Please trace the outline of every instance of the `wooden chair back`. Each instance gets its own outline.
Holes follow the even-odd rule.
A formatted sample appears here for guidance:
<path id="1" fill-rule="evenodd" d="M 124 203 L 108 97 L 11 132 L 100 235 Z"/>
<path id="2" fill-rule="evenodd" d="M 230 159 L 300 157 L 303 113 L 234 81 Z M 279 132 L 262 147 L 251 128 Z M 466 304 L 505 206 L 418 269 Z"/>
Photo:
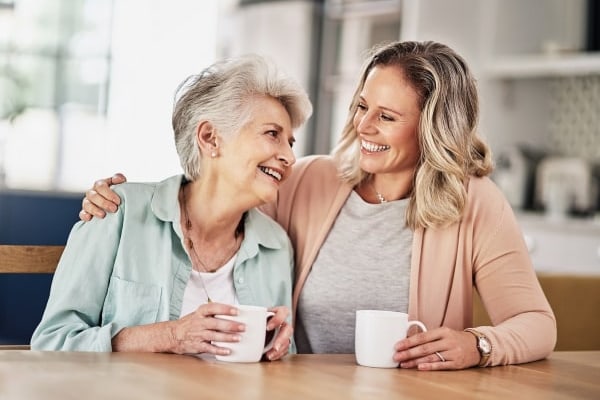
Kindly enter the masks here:
<path id="1" fill-rule="evenodd" d="M 0 245 L 0 274 L 41 274 L 43 273 L 50 274 L 55 272 L 57 265 L 64 249 L 64 246 L 15 245 Z M 29 345 L 0 345 L 0 349 L 29 349 Z"/>
<path id="2" fill-rule="evenodd" d="M 538 278 L 542 288 L 554 312 L 557 322 L 557 343 L 554 350 L 558 351 L 600 350 L 600 275 L 585 275 L 551 274 L 538 273 Z M 491 323 L 479 296 L 474 292 L 474 316 L 473 320 L 474 326 L 490 325 Z"/>

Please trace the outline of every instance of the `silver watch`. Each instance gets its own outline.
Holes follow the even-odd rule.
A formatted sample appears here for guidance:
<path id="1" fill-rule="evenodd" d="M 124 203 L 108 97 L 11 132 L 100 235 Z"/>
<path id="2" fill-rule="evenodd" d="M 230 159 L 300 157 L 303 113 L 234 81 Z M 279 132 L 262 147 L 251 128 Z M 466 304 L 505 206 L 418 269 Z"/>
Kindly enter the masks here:
<path id="1" fill-rule="evenodd" d="M 482 333 L 472 328 L 468 328 L 464 330 L 472 334 L 476 337 L 476 346 L 480 354 L 480 361 L 478 365 L 481 367 L 486 364 L 490 356 L 492 351 L 492 347 L 491 343 L 487 337 Z"/>

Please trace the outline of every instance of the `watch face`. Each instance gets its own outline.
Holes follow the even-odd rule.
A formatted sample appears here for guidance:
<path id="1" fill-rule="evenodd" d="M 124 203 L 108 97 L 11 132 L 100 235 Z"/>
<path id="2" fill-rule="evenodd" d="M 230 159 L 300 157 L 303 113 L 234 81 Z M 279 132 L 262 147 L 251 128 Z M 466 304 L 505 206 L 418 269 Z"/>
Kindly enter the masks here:
<path id="1" fill-rule="evenodd" d="M 488 340 L 487 340 L 484 338 L 479 338 L 479 343 L 478 341 L 479 347 L 480 349 L 483 354 L 489 354 L 491 351 L 491 345 Z"/>

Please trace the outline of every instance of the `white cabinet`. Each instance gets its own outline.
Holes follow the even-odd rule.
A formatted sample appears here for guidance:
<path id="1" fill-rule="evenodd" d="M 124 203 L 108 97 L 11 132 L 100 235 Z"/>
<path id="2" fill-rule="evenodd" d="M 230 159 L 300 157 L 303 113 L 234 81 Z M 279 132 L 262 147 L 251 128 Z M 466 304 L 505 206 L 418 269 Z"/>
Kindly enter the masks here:
<path id="1" fill-rule="evenodd" d="M 526 145 L 540 148 L 548 153 L 578 156 L 578 150 L 588 159 L 600 159 L 600 146 L 597 132 L 581 134 L 570 148 L 564 148 L 562 127 L 556 128 L 565 119 L 560 115 L 563 104 L 557 104 L 557 93 L 579 85 L 568 80 L 594 76 L 587 87 L 600 85 L 600 53 L 584 53 L 585 39 L 587 0 L 404 0 L 401 40 L 434 40 L 448 44 L 464 56 L 472 68 L 478 81 L 481 107 L 480 132 L 488 141 L 496 154 L 507 151 L 516 145 Z M 572 104 L 576 104 L 576 122 L 582 126 L 597 125 L 596 117 L 600 112 L 600 105 L 592 99 L 578 97 Z M 565 110 L 570 118 L 573 114 L 572 110 Z"/>
<path id="2" fill-rule="evenodd" d="M 591 74 L 600 74 L 600 53 L 585 53 L 577 52 L 568 54 L 539 54 L 504 56 L 497 56 L 486 65 L 484 72 L 487 79 L 524 79 L 557 77 L 568 77 L 583 76 Z"/>
<path id="3" fill-rule="evenodd" d="M 523 78 L 578 74 L 599 71 L 598 57 L 589 57 L 583 52 L 586 46 L 587 0 L 483 0 L 481 4 L 481 27 L 482 49 L 485 59 L 484 72 L 490 72 L 493 78 Z"/>
<path id="4" fill-rule="evenodd" d="M 600 275 L 600 221 L 586 220 L 552 220 L 543 215 L 522 213 L 517 215 L 534 267 L 539 272 L 550 272 Z"/>

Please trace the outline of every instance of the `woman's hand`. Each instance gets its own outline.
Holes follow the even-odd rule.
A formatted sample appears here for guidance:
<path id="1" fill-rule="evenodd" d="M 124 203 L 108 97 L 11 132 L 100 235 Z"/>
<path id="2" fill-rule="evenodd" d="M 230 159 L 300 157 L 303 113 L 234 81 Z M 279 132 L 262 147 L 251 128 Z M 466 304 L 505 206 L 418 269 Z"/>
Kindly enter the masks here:
<path id="1" fill-rule="evenodd" d="M 468 332 L 458 331 L 445 327 L 441 327 L 428 331 L 415 334 L 398 342 L 395 347 L 394 360 L 400 362 L 400 368 L 417 368 L 420 370 L 454 370 L 463 369 L 479 365 L 480 355 L 477 349 L 474 335 Z"/>
<path id="2" fill-rule="evenodd" d="M 85 192 L 85 196 L 82 202 L 82 209 L 79 214 L 80 219 L 84 221 L 90 221 L 93 217 L 104 218 L 107 212 L 116 212 L 117 209 L 120 203 L 120 197 L 109 187 L 112 185 L 118 184 L 126 182 L 126 177 L 119 173 L 118 173 L 109 178 L 97 180 L 91 189 Z"/>
<path id="3" fill-rule="evenodd" d="M 285 321 L 291 312 L 286 306 L 279 306 L 268 309 L 276 314 L 268 320 L 267 327 L 267 331 L 272 331 L 278 328 L 280 329 L 276 332 L 276 336 L 273 343 L 273 347 L 265 354 L 266 358 L 271 361 L 277 360 L 288 354 L 293 334 L 293 327 Z"/>
<path id="4" fill-rule="evenodd" d="M 238 313 L 236 308 L 232 306 L 218 303 L 208 303 L 197 308 L 194 312 L 187 315 L 176 321 L 173 321 L 173 327 L 171 331 L 172 339 L 171 352 L 181 354 L 187 354 L 208 353 L 218 355 L 226 355 L 230 354 L 230 350 L 226 348 L 216 346 L 212 344 L 213 341 L 222 342 L 237 342 L 241 339 L 239 333 L 245 331 L 245 324 L 223 319 L 215 318 L 215 315 L 230 315 L 234 316 Z"/>

